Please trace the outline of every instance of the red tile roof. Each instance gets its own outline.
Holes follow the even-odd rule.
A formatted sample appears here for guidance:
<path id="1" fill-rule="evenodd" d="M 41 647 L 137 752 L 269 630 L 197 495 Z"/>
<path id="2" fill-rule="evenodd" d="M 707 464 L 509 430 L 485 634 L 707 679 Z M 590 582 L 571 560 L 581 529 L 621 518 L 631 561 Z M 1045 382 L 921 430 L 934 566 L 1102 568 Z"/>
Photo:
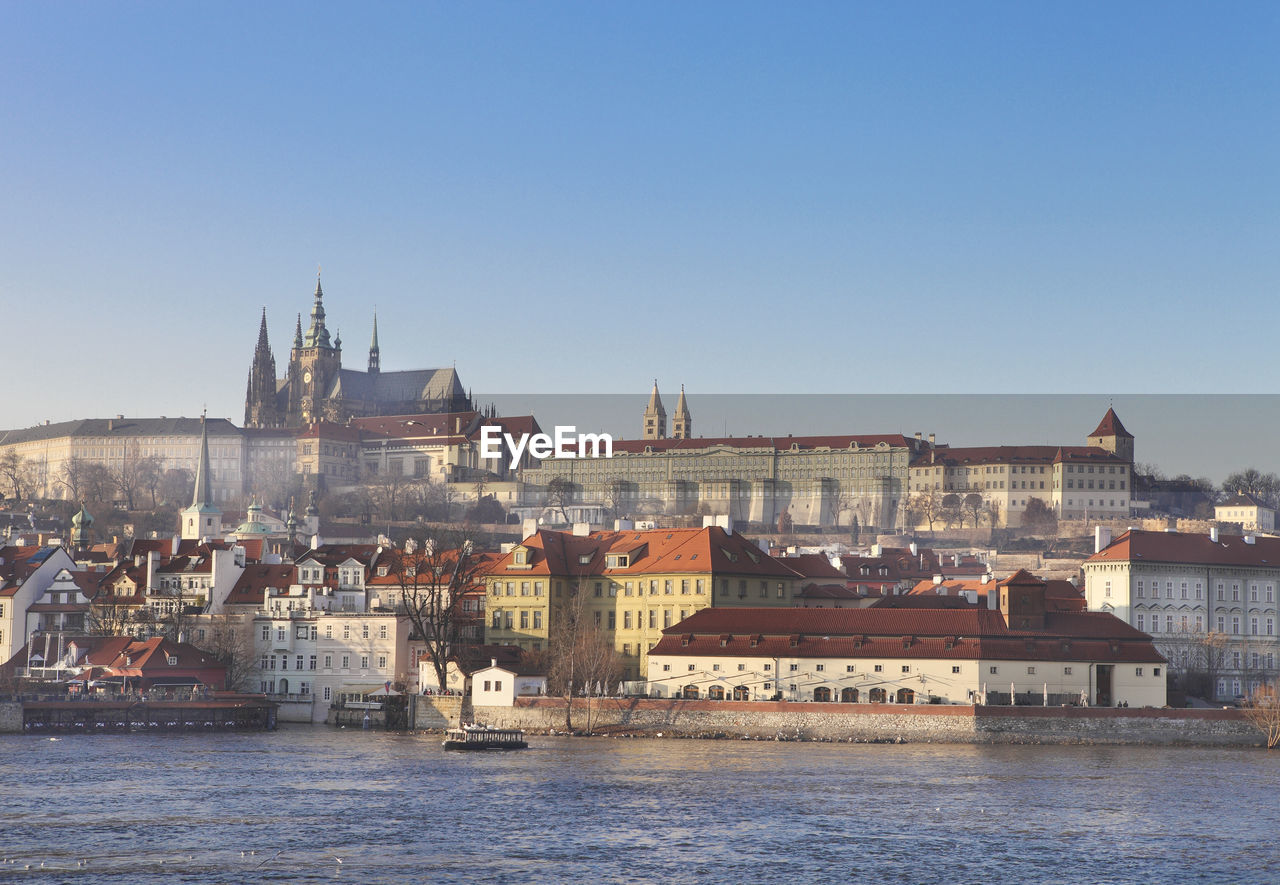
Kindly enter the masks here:
<path id="1" fill-rule="evenodd" d="M 1090 437 L 1105 436 L 1115 436 L 1133 439 L 1133 437 L 1124 427 L 1113 408 L 1109 408 Z"/>
<path id="2" fill-rule="evenodd" d="M 1246 566 L 1273 568 L 1280 567 L 1280 538 L 1258 537 L 1250 544 L 1241 536 L 1221 535 L 1216 542 L 1207 534 L 1129 530 L 1104 549 L 1088 558 L 1086 564 L 1095 562 L 1138 561 L 1203 565 Z"/>
<path id="3" fill-rule="evenodd" d="M 655 453 L 674 451 L 699 451 L 714 447 L 728 447 L 738 449 L 761 449 L 771 451 L 830 449 L 867 449 L 874 448 L 882 443 L 890 447 L 905 448 L 913 447 L 913 442 L 900 434 L 874 434 L 870 435 L 776 436 L 663 439 L 650 440 L 642 439 L 625 440 L 615 439 L 613 443 L 613 454 L 641 454 L 649 450 Z"/>
<path id="4" fill-rule="evenodd" d="M 745 575 L 794 579 L 800 576 L 782 561 L 765 553 L 749 540 L 738 533 L 728 534 L 719 526 L 689 529 L 662 529 L 618 532 L 608 531 L 594 532 L 587 536 L 576 536 L 569 533 L 543 530 L 524 540 L 518 549 L 528 549 L 531 562 L 526 566 L 515 565 L 515 550 L 506 554 L 488 573 L 513 578 L 525 575 L 578 577 L 595 576 L 617 576 L 674 573 Z M 631 555 L 628 566 L 608 568 L 606 553 L 628 551 Z"/>
<path id="5" fill-rule="evenodd" d="M 1010 630 L 999 611 L 971 606 L 961 609 L 913 608 L 834 608 L 812 609 L 704 608 L 668 630 L 650 655 L 796 657 L 908 657 L 968 659 L 1139 662 L 1159 663 L 1164 661 L 1147 636 L 1107 613 L 1047 613 L 1043 630 Z"/>

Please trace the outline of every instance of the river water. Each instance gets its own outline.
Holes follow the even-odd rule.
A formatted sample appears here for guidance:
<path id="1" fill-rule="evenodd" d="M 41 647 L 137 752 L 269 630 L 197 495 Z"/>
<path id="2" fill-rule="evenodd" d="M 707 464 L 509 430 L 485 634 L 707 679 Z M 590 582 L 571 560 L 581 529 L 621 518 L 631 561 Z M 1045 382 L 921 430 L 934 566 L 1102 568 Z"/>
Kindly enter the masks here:
<path id="1" fill-rule="evenodd" d="M 1280 850 L 1276 846 L 1280 752 L 1178 748 L 833 744 L 533 737 L 526 752 L 445 754 L 438 738 L 291 725 L 272 734 L 0 736 L 0 880 L 48 882 L 668 883 L 1015 883 L 1280 882 Z"/>

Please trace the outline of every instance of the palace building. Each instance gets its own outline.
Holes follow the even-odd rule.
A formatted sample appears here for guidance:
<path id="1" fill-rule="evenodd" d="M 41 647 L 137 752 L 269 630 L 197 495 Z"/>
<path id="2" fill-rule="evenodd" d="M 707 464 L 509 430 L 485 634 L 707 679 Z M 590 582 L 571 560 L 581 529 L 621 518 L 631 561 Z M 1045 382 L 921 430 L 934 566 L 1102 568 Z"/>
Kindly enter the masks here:
<path id="1" fill-rule="evenodd" d="M 318 420 L 342 423 L 354 417 L 470 411 L 470 400 L 453 368 L 382 372 L 375 314 L 366 372 L 343 367 L 341 333 L 331 339 L 326 323 L 322 286 L 318 277 L 309 326 L 304 334 L 299 313 L 294 339 L 284 377 L 277 377 L 275 360 L 270 348 L 264 308 L 257 343 L 249 374 L 245 408 L 245 428 L 301 427 Z"/>

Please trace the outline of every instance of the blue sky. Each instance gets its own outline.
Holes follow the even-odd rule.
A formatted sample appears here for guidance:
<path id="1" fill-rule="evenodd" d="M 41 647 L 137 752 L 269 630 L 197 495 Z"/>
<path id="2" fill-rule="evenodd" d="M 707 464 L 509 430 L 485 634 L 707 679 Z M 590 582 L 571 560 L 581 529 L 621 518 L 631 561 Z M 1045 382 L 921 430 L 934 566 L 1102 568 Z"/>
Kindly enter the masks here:
<path id="1" fill-rule="evenodd" d="M 1273 4 L 784 3 L 0 3 L 0 303 L 5 307 L 7 389 L 0 427 L 89 416 L 214 413 L 238 421 L 261 308 L 282 367 L 297 311 L 308 311 L 317 265 L 322 265 L 330 326 L 343 332 L 347 365 L 363 365 L 376 304 L 384 370 L 451 365 L 476 392 L 646 393 L 653 379 L 705 393 L 1182 393 L 1275 391 L 1280 260 L 1280 66 L 1275 63 L 1280 7 Z"/>

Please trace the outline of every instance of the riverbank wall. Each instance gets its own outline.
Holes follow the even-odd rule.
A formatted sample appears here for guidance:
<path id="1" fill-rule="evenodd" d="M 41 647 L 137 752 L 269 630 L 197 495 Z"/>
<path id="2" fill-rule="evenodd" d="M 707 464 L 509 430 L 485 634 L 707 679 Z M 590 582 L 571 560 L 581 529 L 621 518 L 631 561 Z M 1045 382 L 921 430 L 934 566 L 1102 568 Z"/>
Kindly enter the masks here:
<path id="1" fill-rule="evenodd" d="M 601 734 L 668 737 L 873 742 L 1104 744 L 1262 746 L 1262 736 L 1236 709 L 1220 710 L 862 704 L 820 704 L 633 698 L 574 699 L 571 718 L 573 730 Z M 535 734 L 567 730 L 564 698 L 520 698 L 514 707 L 474 707 L 474 720 L 495 727 L 520 728 Z"/>

